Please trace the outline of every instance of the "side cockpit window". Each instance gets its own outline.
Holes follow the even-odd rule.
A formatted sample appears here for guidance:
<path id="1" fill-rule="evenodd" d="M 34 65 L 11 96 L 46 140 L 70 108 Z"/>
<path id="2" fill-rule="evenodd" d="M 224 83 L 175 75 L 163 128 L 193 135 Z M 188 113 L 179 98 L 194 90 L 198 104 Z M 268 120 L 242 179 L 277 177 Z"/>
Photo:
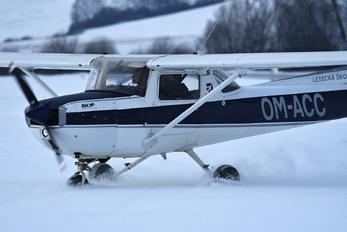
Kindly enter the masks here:
<path id="1" fill-rule="evenodd" d="M 195 74 L 161 74 L 159 81 L 159 100 L 192 100 L 200 98 L 200 79 L 199 75 Z"/>

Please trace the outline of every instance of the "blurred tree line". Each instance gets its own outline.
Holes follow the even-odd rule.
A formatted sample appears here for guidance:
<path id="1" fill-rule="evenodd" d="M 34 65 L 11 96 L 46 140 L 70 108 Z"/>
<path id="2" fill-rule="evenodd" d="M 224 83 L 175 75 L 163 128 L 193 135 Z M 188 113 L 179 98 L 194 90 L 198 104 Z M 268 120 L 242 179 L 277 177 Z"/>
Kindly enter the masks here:
<path id="1" fill-rule="evenodd" d="M 200 42 L 210 36 L 205 44 L 206 53 L 226 53 L 249 52 L 288 52 L 311 51 L 323 51 L 344 50 L 347 46 L 345 27 L 344 23 L 347 21 L 347 4 L 345 1 L 329 0 L 276 0 L 272 1 L 264 0 L 245 0 L 241 1 L 234 1 L 229 4 L 224 6 L 216 13 L 215 20 L 210 21 Z"/>
<path id="2" fill-rule="evenodd" d="M 161 15 L 208 5 L 224 1 L 222 0 L 165 0 L 128 0 L 118 3 L 123 6 L 118 8 L 114 6 L 106 4 L 107 1 L 103 0 L 75 0 L 72 9 L 71 17 L 72 23 L 69 29 L 70 34 L 78 33 L 86 29 L 96 27 L 104 26 L 126 21 L 139 19 Z"/>
<path id="3" fill-rule="evenodd" d="M 331 51 L 347 49 L 346 31 L 347 23 L 347 1 L 343 0 L 232 0 L 225 4 L 215 13 L 215 19 L 210 21 L 207 25 L 204 33 L 196 43 L 180 43 L 170 38 L 160 38 L 156 40 L 147 48 L 134 51 L 132 53 L 173 54 L 191 54 L 203 48 L 206 53 L 230 53 L 253 52 L 289 52 L 312 51 Z M 106 38 L 98 38 L 82 43 L 76 39 L 70 38 L 63 35 L 53 38 L 42 46 L 38 51 L 43 52 L 88 53 L 103 53 L 114 54 L 118 52 L 114 41 Z M 93 0 L 79 9 L 79 15 L 77 21 L 88 18 L 92 18 L 96 11 L 101 9 L 99 3 Z M 10 47 L 1 49 L 5 51 L 11 51 L 16 48 Z M 81 4 L 82 0 L 77 0 L 74 5 Z M 90 8 L 96 10 L 92 14 Z"/>

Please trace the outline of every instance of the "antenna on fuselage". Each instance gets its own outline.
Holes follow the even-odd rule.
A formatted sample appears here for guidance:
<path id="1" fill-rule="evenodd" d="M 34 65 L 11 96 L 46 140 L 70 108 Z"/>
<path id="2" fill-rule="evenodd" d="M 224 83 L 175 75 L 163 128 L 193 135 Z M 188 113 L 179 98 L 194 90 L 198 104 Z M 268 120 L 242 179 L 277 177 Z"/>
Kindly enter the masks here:
<path id="1" fill-rule="evenodd" d="M 207 43 L 209 40 L 211 36 L 215 30 L 217 26 L 220 22 L 220 20 L 216 20 L 216 21 L 210 31 L 205 39 L 201 44 L 199 48 L 195 54 L 200 55 L 202 55 L 202 51 L 206 48 L 207 44 Z"/>

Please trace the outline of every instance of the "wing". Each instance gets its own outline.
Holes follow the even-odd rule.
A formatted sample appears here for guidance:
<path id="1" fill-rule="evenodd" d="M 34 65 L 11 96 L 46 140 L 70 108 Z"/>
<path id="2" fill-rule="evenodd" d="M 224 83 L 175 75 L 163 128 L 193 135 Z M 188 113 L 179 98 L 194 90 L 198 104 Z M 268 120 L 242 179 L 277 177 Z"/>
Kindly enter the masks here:
<path id="1" fill-rule="evenodd" d="M 0 52 L 0 68 L 5 68 L 9 67 L 13 63 L 17 66 L 22 68 L 33 69 L 65 70 L 88 70 L 92 69 L 92 62 L 95 60 L 120 62 L 121 61 L 134 66 L 142 64 L 145 65 L 149 60 L 159 56 L 155 55 L 117 55 L 77 54 L 45 53 L 4 53 Z"/>
<path id="2" fill-rule="evenodd" d="M 255 53 L 233 54 L 199 55 L 107 55 L 68 54 L 22 53 L 0 53 L 0 67 L 5 68 L 14 63 L 18 66 L 24 68 L 63 70 L 89 70 L 92 68 L 91 63 L 97 59 L 104 61 L 122 61 L 130 63 L 134 66 L 147 63 L 148 67 L 154 69 L 192 69 L 215 68 L 235 68 L 258 69 L 287 68 L 319 67 L 326 66 L 342 66 L 347 65 L 347 52 L 342 51 L 340 52 L 315 52 L 293 53 Z"/>
<path id="3" fill-rule="evenodd" d="M 337 52 L 311 52 L 289 53 L 255 53 L 233 54 L 200 55 L 173 55 L 161 57 L 152 60 L 147 63 L 148 67 L 155 69 L 190 69 L 213 68 L 236 68 L 259 69 L 286 68 L 320 67 L 327 66 L 342 66 L 347 65 L 347 52 L 343 51 Z"/>
<path id="4" fill-rule="evenodd" d="M 70 54 L 58 54 L 28 53 L 0 53 L 0 67 L 5 68 L 9 67 L 10 64 L 13 63 L 22 68 L 48 69 L 57 70 L 89 70 L 91 61 L 98 57 L 98 55 L 92 55 Z"/>

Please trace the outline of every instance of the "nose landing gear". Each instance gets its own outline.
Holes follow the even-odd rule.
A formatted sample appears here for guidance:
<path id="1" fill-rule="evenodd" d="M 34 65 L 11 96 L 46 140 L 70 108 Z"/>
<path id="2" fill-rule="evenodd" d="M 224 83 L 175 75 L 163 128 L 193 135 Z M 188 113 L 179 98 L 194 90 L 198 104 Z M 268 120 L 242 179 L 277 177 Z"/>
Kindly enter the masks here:
<path id="1" fill-rule="evenodd" d="M 102 162 L 96 164 L 91 167 L 89 166 L 88 161 L 89 160 L 77 160 L 79 161 L 74 163 L 76 164 L 78 170 L 73 176 L 68 179 L 67 184 L 74 187 L 77 186 L 82 186 L 90 183 L 89 182 L 88 180 L 93 181 L 93 180 L 98 181 L 103 180 L 112 179 L 112 177 L 114 172 L 111 166 L 106 163 Z M 88 172 L 88 179 L 86 173 L 84 172 Z"/>
<path id="2" fill-rule="evenodd" d="M 68 179 L 67 184 L 70 186 L 82 186 L 89 183 L 85 173 L 83 172 L 86 171 L 91 171 L 91 169 L 89 166 L 87 161 L 83 160 L 79 160 L 74 164 L 76 165 L 78 170 L 73 176 Z"/>

